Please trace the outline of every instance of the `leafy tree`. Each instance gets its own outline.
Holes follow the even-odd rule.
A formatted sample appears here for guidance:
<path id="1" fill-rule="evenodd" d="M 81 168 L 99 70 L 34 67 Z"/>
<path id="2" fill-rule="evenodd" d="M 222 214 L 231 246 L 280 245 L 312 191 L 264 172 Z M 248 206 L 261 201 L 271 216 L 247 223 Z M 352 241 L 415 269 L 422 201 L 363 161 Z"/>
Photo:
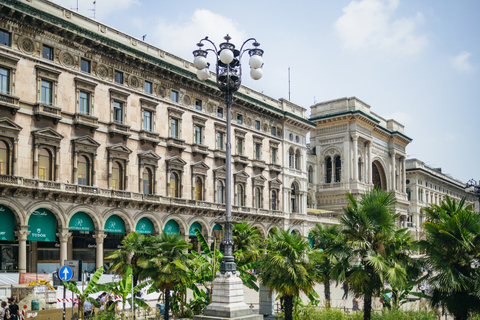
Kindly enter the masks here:
<path id="1" fill-rule="evenodd" d="M 293 320 L 293 303 L 294 297 L 298 297 L 301 291 L 308 295 L 313 292 L 313 286 L 314 282 L 311 276 L 312 269 L 306 253 L 310 243 L 295 233 L 291 233 L 291 231 L 274 228 L 272 232 L 267 239 L 267 252 L 264 259 L 260 262 L 260 274 L 261 282 L 282 295 L 284 302 L 285 316 L 285 320 Z"/>
<path id="2" fill-rule="evenodd" d="M 243 265 L 249 263 L 257 261 L 262 255 L 264 250 L 263 238 L 260 235 L 259 229 L 254 228 L 253 224 L 243 221 L 239 224 L 236 224 L 233 226 L 232 235 L 237 254 L 237 260 L 239 265 Z"/>
<path id="3" fill-rule="evenodd" d="M 343 243 L 343 239 L 339 225 L 324 225 L 321 223 L 317 223 L 315 228 L 310 233 L 309 240 L 312 242 L 311 247 L 312 251 L 308 254 L 313 264 L 315 272 L 314 277 L 316 281 L 324 284 L 324 291 L 327 307 L 330 307 L 331 297 L 331 281 L 334 276 L 334 266 L 340 261 L 336 253 L 331 251 L 332 246 Z"/>
<path id="4" fill-rule="evenodd" d="M 480 215 L 474 212 L 472 206 L 465 206 L 465 197 L 459 202 L 452 200 L 447 196 L 440 206 L 434 204 L 423 210 L 427 216 L 427 220 L 423 225 L 425 232 L 425 239 L 419 242 L 421 249 L 425 250 L 427 256 L 426 260 L 434 269 L 433 275 L 429 280 L 432 291 L 432 306 L 442 302 L 454 316 L 456 320 L 466 320 L 470 313 L 480 313 L 480 269 L 472 267 L 472 261 L 480 256 Z"/>
<path id="5" fill-rule="evenodd" d="M 137 265 L 143 268 L 143 276 L 151 278 L 156 288 L 163 292 L 165 300 L 165 320 L 169 320 L 170 304 L 170 292 L 175 286 L 183 283 L 188 275 L 186 264 L 187 264 L 188 256 L 187 250 L 191 247 L 180 234 L 170 234 L 163 231 L 158 237 L 157 241 L 150 247 L 146 248 L 146 255 L 138 260 Z"/>
<path id="6" fill-rule="evenodd" d="M 120 296 L 122 300 L 122 306 L 123 304 L 122 313 L 122 320 L 125 315 L 125 306 L 127 301 L 127 297 L 132 291 L 132 268 L 129 266 L 127 266 L 125 276 L 123 276 L 122 280 L 118 282 L 113 282 L 102 284 L 97 284 L 97 288 L 102 291 L 110 292 L 116 296 Z M 134 295 L 142 289 L 152 283 L 149 281 L 145 281 L 133 287 L 133 293 Z M 147 303 L 139 298 L 133 297 L 133 303 L 145 309 L 150 309 Z M 134 312 L 134 306 L 132 306 L 132 312 Z"/>
<path id="7" fill-rule="evenodd" d="M 88 296 L 95 293 L 99 291 L 97 284 L 100 278 L 103 273 L 103 267 L 100 267 L 91 277 L 89 282 L 86 288 L 81 292 L 77 287 L 75 283 L 69 282 L 63 282 L 64 287 L 77 295 L 80 301 L 79 306 L 81 317 L 82 320 L 84 319 L 84 308 L 83 306 L 85 301 L 87 300 L 93 303 L 96 307 L 100 307 L 99 306 L 98 302 L 94 299 Z"/>
<path id="8" fill-rule="evenodd" d="M 375 188 L 360 196 L 358 202 L 350 193 L 346 193 L 348 204 L 344 209 L 344 215 L 338 219 L 343 227 L 343 234 L 345 238 L 345 249 L 352 259 L 359 259 L 361 263 L 353 266 L 346 274 L 346 278 L 355 294 L 364 296 L 364 320 L 370 320 L 372 307 L 372 298 L 380 294 L 386 280 L 394 286 L 400 286 L 406 282 L 406 270 L 394 260 L 388 261 L 388 251 L 395 238 L 396 220 L 399 216 L 394 210 L 395 199 L 393 192 L 388 192 Z"/>

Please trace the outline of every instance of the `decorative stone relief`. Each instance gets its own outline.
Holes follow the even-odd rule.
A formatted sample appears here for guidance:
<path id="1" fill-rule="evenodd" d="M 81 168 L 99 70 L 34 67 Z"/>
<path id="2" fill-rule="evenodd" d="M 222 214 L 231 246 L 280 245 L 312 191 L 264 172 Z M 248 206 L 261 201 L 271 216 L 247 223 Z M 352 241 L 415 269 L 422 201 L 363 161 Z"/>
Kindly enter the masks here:
<path id="1" fill-rule="evenodd" d="M 96 73 L 100 78 L 105 79 L 108 75 L 108 70 L 106 66 L 101 64 L 99 64 L 96 69 Z"/>
<path id="2" fill-rule="evenodd" d="M 63 52 L 60 57 L 61 62 L 67 67 L 71 67 L 74 63 L 74 59 L 72 55 L 71 54 L 67 52 Z"/>
<path id="3" fill-rule="evenodd" d="M 252 124 L 252 119 L 248 117 L 247 119 L 246 117 L 245 123 L 247 126 L 251 126 Z"/>
<path id="4" fill-rule="evenodd" d="M 208 102 L 207 107 L 206 109 L 208 113 L 212 113 L 214 109 L 213 105 L 210 103 L 209 104 Z"/>
<path id="5" fill-rule="evenodd" d="M 18 43 L 21 50 L 26 53 L 28 54 L 32 54 L 34 50 L 35 47 L 34 43 L 32 39 L 27 37 L 22 37 L 19 41 Z"/>
<path id="6" fill-rule="evenodd" d="M 265 124 L 263 126 L 263 131 L 266 132 L 268 131 L 268 126 L 269 125 Z"/>
<path id="7" fill-rule="evenodd" d="M 162 86 L 159 86 L 158 89 L 158 95 L 161 97 L 165 98 L 166 96 L 166 88 Z"/>
<path id="8" fill-rule="evenodd" d="M 102 33 L 106 33 L 106 27 L 104 25 L 100 25 L 99 28 L 100 32 Z"/>
<path id="9" fill-rule="evenodd" d="M 183 100 L 184 105 L 188 105 L 187 106 L 191 105 L 191 100 L 190 96 L 186 95 L 184 95 Z"/>
<path id="10" fill-rule="evenodd" d="M 129 86 L 134 89 L 138 88 L 139 84 L 139 79 L 135 76 L 131 75 L 129 78 Z"/>

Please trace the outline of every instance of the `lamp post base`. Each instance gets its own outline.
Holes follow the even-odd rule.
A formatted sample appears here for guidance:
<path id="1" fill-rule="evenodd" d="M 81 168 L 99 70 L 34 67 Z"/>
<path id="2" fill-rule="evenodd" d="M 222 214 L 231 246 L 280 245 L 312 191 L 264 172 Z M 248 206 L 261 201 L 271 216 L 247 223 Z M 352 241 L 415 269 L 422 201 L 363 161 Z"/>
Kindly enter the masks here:
<path id="1" fill-rule="evenodd" d="M 243 319 L 248 320 L 259 320 L 263 319 L 263 315 L 257 314 L 252 314 L 252 311 L 244 301 L 243 283 L 239 276 L 239 272 L 226 272 L 223 274 L 217 271 L 217 276 L 213 283 L 213 287 L 212 302 L 204 311 L 203 315 L 194 316 L 193 320 L 230 320 L 235 319 L 239 320 Z"/>

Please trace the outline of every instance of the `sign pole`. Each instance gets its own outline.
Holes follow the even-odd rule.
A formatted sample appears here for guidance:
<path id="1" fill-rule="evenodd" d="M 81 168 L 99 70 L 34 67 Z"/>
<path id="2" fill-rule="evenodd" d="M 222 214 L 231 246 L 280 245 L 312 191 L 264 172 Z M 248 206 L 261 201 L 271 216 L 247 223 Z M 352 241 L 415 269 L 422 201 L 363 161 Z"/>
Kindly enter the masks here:
<path id="1" fill-rule="evenodd" d="M 63 320 L 65 320 L 66 310 L 66 287 L 67 286 L 63 285 Z"/>
<path id="2" fill-rule="evenodd" d="M 72 290 L 72 307 L 71 305 L 72 311 L 72 315 L 71 320 L 73 320 L 74 316 L 74 294 Z"/>

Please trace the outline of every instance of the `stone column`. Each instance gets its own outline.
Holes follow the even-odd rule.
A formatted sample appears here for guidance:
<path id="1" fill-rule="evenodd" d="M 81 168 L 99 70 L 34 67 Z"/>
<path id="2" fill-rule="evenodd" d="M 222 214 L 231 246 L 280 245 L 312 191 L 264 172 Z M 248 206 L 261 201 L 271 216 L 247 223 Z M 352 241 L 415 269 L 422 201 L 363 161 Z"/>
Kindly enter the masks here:
<path id="1" fill-rule="evenodd" d="M 63 261 L 67 260 L 68 245 L 68 241 L 72 234 L 73 233 L 70 233 L 68 228 L 65 228 L 61 230 L 61 232 L 56 234 L 60 241 L 60 266 L 64 266 L 65 262 Z"/>
<path id="2" fill-rule="evenodd" d="M 390 190 L 393 191 L 395 191 L 396 187 L 396 183 L 395 178 L 396 174 L 395 173 L 395 151 L 393 150 L 390 152 L 391 162 L 390 168 L 391 172 L 391 182 L 390 186 L 391 186 Z"/>
<path id="3" fill-rule="evenodd" d="M 39 144 L 37 143 L 35 143 L 34 148 L 33 165 L 34 165 L 33 172 L 34 179 L 38 179 L 38 160 L 39 148 Z"/>
<path id="4" fill-rule="evenodd" d="M 73 236 L 72 236 L 68 238 L 67 247 L 67 260 L 72 260 L 73 258 Z"/>
<path id="5" fill-rule="evenodd" d="M 74 152 L 73 167 L 73 179 L 72 183 L 76 185 L 78 185 L 78 152 L 76 151 Z"/>
<path id="6" fill-rule="evenodd" d="M 56 147 L 55 150 L 55 155 L 54 172 L 54 181 L 57 182 L 59 181 L 59 174 L 60 160 L 60 156 L 59 147 Z"/>
<path id="7" fill-rule="evenodd" d="M 372 175 L 373 170 L 372 151 L 372 143 L 370 140 L 368 143 L 368 164 L 367 162 L 368 168 L 368 178 L 367 183 L 372 184 L 373 180 Z"/>
<path id="8" fill-rule="evenodd" d="M 12 176 L 16 176 L 18 169 L 17 167 L 18 163 L 17 161 L 18 157 L 18 138 L 16 138 L 14 139 L 13 148 L 13 156 L 12 163 L 13 161 L 11 168 L 12 168 L 11 172 Z"/>
<path id="9" fill-rule="evenodd" d="M 405 157 L 402 157 L 401 161 L 402 171 L 401 170 L 402 178 L 402 192 L 405 193 L 406 191 L 406 162 Z"/>
<path id="10" fill-rule="evenodd" d="M 352 145 L 353 151 L 353 181 L 358 181 L 359 176 L 358 167 L 358 136 L 356 135 L 352 135 L 353 147 Z"/>
<path id="11" fill-rule="evenodd" d="M 270 290 L 269 286 L 260 285 L 259 296 L 259 314 L 261 314 L 265 316 L 273 315 L 274 313 L 274 301 L 275 299 L 273 290 Z"/>
<path id="12" fill-rule="evenodd" d="M 96 269 L 97 269 L 103 266 L 104 250 L 103 251 L 104 240 L 107 236 L 103 230 L 100 230 L 96 232 L 96 234 L 92 237 L 96 239 Z"/>
<path id="13" fill-rule="evenodd" d="M 96 156 L 97 156 L 96 152 L 93 156 L 91 169 L 92 171 L 92 186 L 95 187 L 97 186 L 96 179 Z"/>
<path id="14" fill-rule="evenodd" d="M 26 245 L 27 237 L 30 232 L 29 230 L 28 232 L 28 226 L 21 226 L 19 231 L 16 231 L 15 234 L 17 238 L 19 244 L 18 263 L 18 267 L 19 273 L 26 273 L 27 271 L 27 250 Z"/>

